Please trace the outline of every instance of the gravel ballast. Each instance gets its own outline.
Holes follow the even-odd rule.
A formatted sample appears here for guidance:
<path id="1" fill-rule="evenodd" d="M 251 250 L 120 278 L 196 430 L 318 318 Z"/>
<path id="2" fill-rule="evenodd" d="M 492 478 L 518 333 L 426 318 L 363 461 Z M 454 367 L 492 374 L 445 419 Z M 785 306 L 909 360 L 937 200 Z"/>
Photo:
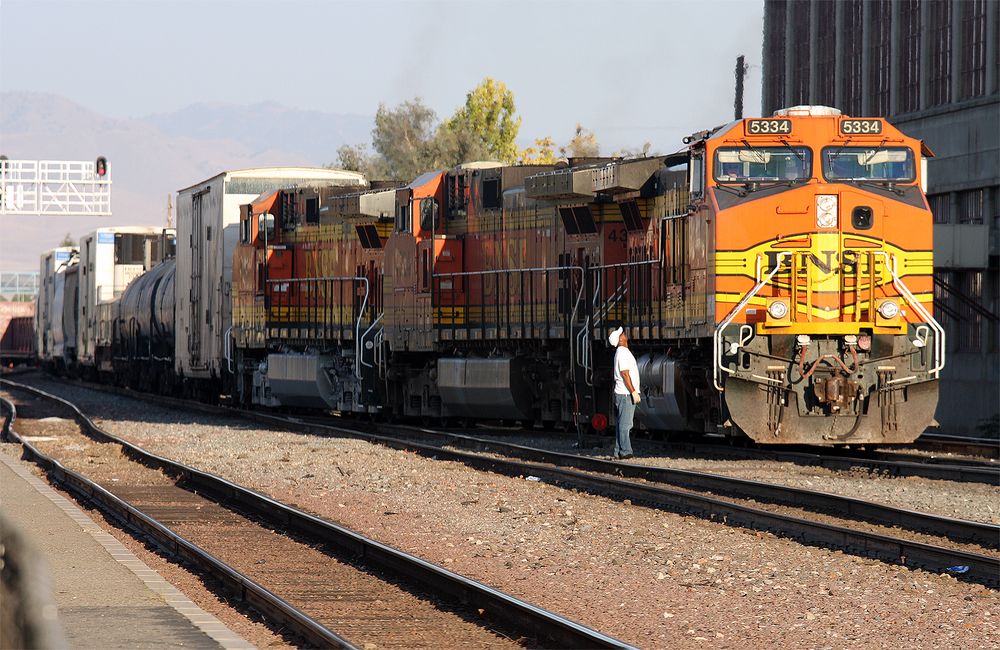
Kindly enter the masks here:
<path id="1" fill-rule="evenodd" d="M 267 430 L 245 422 L 157 407 L 144 402 L 46 382 L 47 388 L 76 402 L 111 432 L 157 452 L 249 486 L 642 647 L 728 647 L 745 646 L 822 647 L 996 647 L 1000 641 L 1000 600 L 996 591 L 939 575 L 798 544 L 786 539 L 562 489 L 539 482 L 483 473 L 452 462 L 439 461 L 358 441 Z M 850 494 L 900 505 L 887 492 L 874 496 L 882 485 L 902 482 L 909 486 L 919 479 L 877 479 L 854 476 Z M 986 486 L 920 481 L 943 486 L 976 502 L 979 498 L 965 492 Z M 997 492 L 993 488 L 982 494 L 995 508 Z M 813 476 L 822 477 L 826 471 L 808 467 Z M 751 476 L 779 482 L 779 476 Z"/>

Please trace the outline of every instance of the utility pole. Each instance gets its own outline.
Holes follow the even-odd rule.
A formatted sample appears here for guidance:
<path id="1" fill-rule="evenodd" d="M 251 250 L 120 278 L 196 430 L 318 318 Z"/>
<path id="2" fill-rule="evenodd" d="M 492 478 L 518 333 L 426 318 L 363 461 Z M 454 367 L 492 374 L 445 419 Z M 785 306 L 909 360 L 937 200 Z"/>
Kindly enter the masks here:
<path id="1" fill-rule="evenodd" d="M 166 221 L 166 228 L 173 228 L 173 217 L 172 194 L 168 192 L 167 198 Z"/>
<path id="2" fill-rule="evenodd" d="M 744 84 L 744 78 L 749 66 L 745 64 L 745 60 L 744 55 L 738 55 L 736 62 L 736 67 L 735 71 L 736 81 L 735 99 L 734 106 L 734 115 L 736 120 L 743 120 L 743 106 Z"/>

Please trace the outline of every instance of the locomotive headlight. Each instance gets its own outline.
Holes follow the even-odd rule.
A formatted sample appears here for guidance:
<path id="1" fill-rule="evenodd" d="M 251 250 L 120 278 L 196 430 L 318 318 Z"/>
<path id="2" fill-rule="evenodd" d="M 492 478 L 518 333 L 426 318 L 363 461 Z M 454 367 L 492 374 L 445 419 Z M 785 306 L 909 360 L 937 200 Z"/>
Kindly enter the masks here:
<path id="1" fill-rule="evenodd" d="M 899 305 L 893 300 L 883 300 L 878 307 L 878 311 L 881 316 L 887 320 L 895 318 L 899 313 Z"/>
<path id="2" fill-rule="evenodd" d="M 816 195 L 816 224 L 818 228 L 835 228 L 838 223 L 838 199 L 837 195 Z"/>
<path id="3" fill-rule="evenodd" d="M 785 318 L 788 313 L 788 307 L 787 303 L 781 300 L 774 300 L 769 305 L 767 309 L 770 316 L 775 319 L 779 320 Z"/>

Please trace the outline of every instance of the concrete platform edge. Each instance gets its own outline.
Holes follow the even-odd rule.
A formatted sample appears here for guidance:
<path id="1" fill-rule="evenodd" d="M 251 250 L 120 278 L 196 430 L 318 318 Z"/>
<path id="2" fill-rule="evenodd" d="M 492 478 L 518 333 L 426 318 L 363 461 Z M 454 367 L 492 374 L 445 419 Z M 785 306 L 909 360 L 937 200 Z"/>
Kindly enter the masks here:
<path id="1" fill-rule="evenodd" d="M 111 557 L 131 571 L 153 592 L 161 596 L 164 602 L 190 621 L 196 627 L 225 648 L 238 649 L 255 647 L 231 630 L 218 619 L 202 609 L 137 557 L 115 538 L 107 532 L 75 504 L 60 494 L 25 468 L 22 463 L 5 453 L 0 452 L 0 461 L 43 496 L 47 498 L 104 547 Z"/>

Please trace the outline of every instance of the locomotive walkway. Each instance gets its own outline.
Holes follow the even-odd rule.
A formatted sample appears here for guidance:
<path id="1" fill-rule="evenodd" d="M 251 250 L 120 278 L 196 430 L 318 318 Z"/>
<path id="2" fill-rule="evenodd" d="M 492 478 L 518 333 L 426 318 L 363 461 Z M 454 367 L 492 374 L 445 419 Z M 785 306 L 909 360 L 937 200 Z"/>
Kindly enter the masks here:
<path id="1" fill-rule="evenodd" d="M 146 648 L 167 646 L 241 648 L 253 647 L 212 616 L 205 612 L 163 579 L 76 506 L 31 473 L 26 463 L 0 452 L 0 501 L 6 521 L 25 542 L 24 546 L 35 549 L 47 564 L 52 603 L 57 611 L 43 611 L 40 624 L 48 629 L 47 638 L 62 636 L 71 648 Z"/>

